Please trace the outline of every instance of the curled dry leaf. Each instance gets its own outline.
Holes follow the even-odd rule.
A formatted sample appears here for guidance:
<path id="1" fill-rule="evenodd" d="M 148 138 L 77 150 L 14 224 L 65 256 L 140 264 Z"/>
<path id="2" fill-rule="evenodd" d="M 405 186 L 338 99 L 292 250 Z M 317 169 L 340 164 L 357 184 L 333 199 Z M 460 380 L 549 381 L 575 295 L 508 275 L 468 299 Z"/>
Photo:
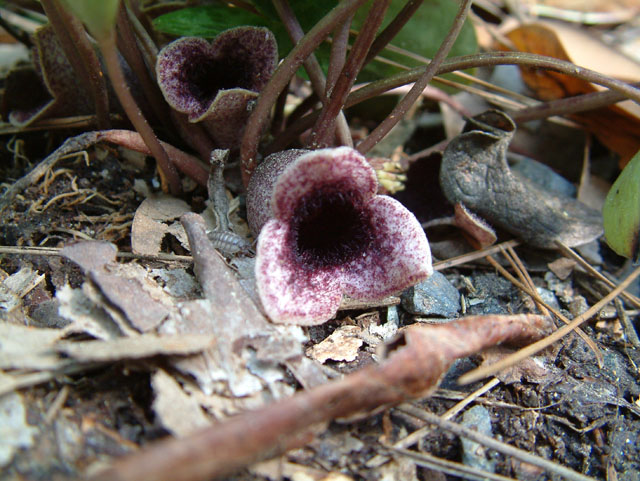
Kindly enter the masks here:
<path id="1" fill-rule="evenodd" d="M 463 133 L 451 141 L 444 153 L 440 174 L 440 184 L 445 195 L 452 204 L 461 203 L 490 222 L 521 238 L 533 246 L 543 248 L 555 248 L 556 240 L 571 246 L 585 244 L 602 235 L 602 219 L 600 213 L 571 198 L 555 195 L 512 171 L 507 163 L 506 154 L 515 130 L 515 124 L 507 115 L 499 111 L 488 111 L 469 120 Z"/>
<path id="2" fill-rule="evenodd" d="M 386 352 L 381 353 L 384 360 L 380 365 L 370 366 L 343 378 L 281 400 L 259 410 L 244 413 L 176 441 L 169 439 L 130 457 L 117 462 L 110 468 L 89 479 L 93 481 L 105 480 L 136 481 L 143 479 L 166 481 L 178 479 L 203 480 L 227 474 L 256 461 L 272 457 L 309 441 L 313 426 L 338 418 L 343 418 L 363 412 L 370 412 L 414 398 L 426 396 L 433 391 L 456 358 L 465 357 L 497 344 L 527 344 L 545 335 L 552 327 L 548 317 L 534 315 L 490 316 L 470 317 L 444 325 L 414 325 L 402 331 L 402 335 L 386 345 Z"/>

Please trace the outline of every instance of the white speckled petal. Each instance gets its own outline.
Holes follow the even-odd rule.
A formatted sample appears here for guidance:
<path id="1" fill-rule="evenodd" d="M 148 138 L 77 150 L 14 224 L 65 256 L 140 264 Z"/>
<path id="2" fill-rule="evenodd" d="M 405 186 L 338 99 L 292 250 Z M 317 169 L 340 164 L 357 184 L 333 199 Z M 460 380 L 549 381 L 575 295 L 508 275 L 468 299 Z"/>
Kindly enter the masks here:
<path id="1" fill-rule="evenodd" d="M 323 323 L 332 318 L 336 313 L 342 297 L 339 280 L 333 271 L 329 272 L 318 269 L 311 270 L 302 268 L 292 255 L 287 240 L 288 224 L 273 218 L 265 224 L 258 239 L 256 263 L 256 280 L 259 296 L 266 312 L 273 322 L 303 325 L 314 325 Z"/>
<path id="2" fill-rule="evenodd" d="M 365 201 L 375 195 L 378 185 L 376 175 L 374 170 L 363 156 L 353 149 L 346 147 L 340 147 L 317 150 L 304 154 L 284 170 L 275 186 L 272 208 L 275 217 L 283 220 L 291 218 L 300 200 L 306 195 L 324 185 L 332 185 L 339 186 L 342 191 L 351 190 L 359 193 Z"/>
<path id="3" fill-rule="evenodd" d="M 375 240 L 371 247 L 363 252 L 361 257 L 343 266 L 343 288 L 345 293 L 354 298 L 364 300 L 377 300 L 406 288 L 429 276 L 433 271 L 429 245 L 424 231 L 414 215 L 395 199 L 385 196 L 377 196 L 366 206 L 370 211 L 372 223 L 375 229 Z"/>

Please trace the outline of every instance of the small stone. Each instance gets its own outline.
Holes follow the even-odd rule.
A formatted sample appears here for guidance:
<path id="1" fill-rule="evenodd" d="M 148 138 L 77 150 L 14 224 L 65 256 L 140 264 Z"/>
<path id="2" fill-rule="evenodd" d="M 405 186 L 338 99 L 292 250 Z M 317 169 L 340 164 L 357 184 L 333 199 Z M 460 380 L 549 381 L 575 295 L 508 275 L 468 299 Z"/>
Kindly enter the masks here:
<path id="1" fill-rule="evenodd" d="M 495 461 L 486 458 L 487 449 L 479 443 L 462 437 L 463 454 L 462 459 L 465 465 L 484 470 L 492 473 L 495 472 Z M 476 405 L 464 413 L 461 425 L 474 430 L 486 436 L 491 436 L 492 432 L 491 421 L 489 411 L 484 407 L 480 405 Z"/>
<path id="2" fill-rule="evenodd" d="M 457 317 L 458 313 L 461 309 L 459 292 L 448 280 L 444 275 L 436 271 L 430 277 L 416 285 L 404 291 L 401 297 L 401 303 L 403 308 L 412 314 L 424 316 L 441 316 L 447 318 Z"/>

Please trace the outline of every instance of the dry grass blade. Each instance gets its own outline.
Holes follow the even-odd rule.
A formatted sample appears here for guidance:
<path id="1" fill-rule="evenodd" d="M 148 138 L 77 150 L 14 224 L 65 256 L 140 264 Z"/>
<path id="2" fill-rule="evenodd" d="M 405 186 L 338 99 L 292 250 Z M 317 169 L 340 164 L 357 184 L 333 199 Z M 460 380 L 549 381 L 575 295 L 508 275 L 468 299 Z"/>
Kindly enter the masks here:
<path id="1" fill-rule="evenodd" d="M 468 263 L 485 257 L 500 251 L 502 247 L 517 247 L 521 243 L 517 240 L 509 240 L 509 241 L 479 250 L 475 251 L 448 259 L 436 262 L 433 265 L 434 270 L 440 271 L 452 267 Z"/>
<path id="2" fill-rule="evenodd" d="M 496 440 L 490 437 L 483 435 L 472 429 L 467 428 L 456 423 L 442 419 L 441 417 L 409 404 L 404 404 L 396 409 L 455 434 L 472 440 L 478 443 L 524 462 L 541 468 L 550 473 L 561 476 L 566 479 L 574 481 L 595 481 L 594 478 L 583 475 L 563 466 L 502 442 Z"/>
<path id="3" fill-rule="evenodd" d="M 524 292 L 532 297 L 537 304 L 543 307 L 547 311 L 551 313 L 567 325 L 572 322 L 562 314 L 559 311 L 548 304 L 542 299 L 535 288 L 532 289 L 520 282 L 514 277 L 491 256 L 486 256 L 487 260 L 507 279 L 513 284 Z M 603 356 L 596 344 L 581 329 L 576 329 L 576 333 L 584 340 L 594 353 L 599 366 L 602 367 L 604 361 Z M 510 259 L 508 255 L 506 259 Z"/>
<path id="4" fill-rule="evenodd" d="M 481 481 L 487 480 L 494 481 L 514 481 L 514 478 L 512 478 L 496 474 L 460 463 L 449 461 L 445 459 L 439 458 L 426 453 L 420 453 L 409 450 L 397 448 L 390 448 L 394 453 L 411 458 L 419 466 L 428 468 L 451 475 L 460 477 L 466 479 Z"/>
<path id="5" fill-rule="evenodd" d="M 547 337 L 528 346 L 492 365 L 480 367 L 460 377 L 458 382 L 461 384 L 468 384 L 498 372 L 519 362 L 527 358 L 544 349 L 574 330 L 594 315 L 603 307 L 614 299 L 636 279 L 640 274 L 640 267 L 638 267 L 623 281 L 612 291 L 606 296 L 581 315 L 576 318 L 567 325 L 557 330 Z"/>
<path id="6" fill-rule="evenodd" d="M 25 255 L 52 256 L 62 256 L 61 252 L 62 248 L 36 247 L 23 246 L 19 247 L 9 246 L 0 246 L 0 254 Z M 169 262 L 177 261 L 178 262 L 192 262 L 192 257 L 187 255 L 179 255 L 160 253 L 153 255 L 136 254 L 129 252 L 117 252 L 116 257 L 124 259 L 133 259 L 154 261 Z"/>
<path id="7" fill-rule="evenodd" d="M 490 381 L 478 389 L 467 396 L 456 404 L 442 415 L 442 419 L 451 419 L 469 404 L 484 394 L 492 389 L 500 383 L 499 379 L 495 378 Z M 428 433 L 432 430 L 432 426 L 425 426 L 415 431 L 394 443 L 393 447 L 398 449 L 407 448 L 416 443 Z"/>
<path id="8" fill-rule="evenodd" d="M 502 253 L 512 266 L 521 280 L 532 292 L 537 293 L 537 289 L 525 266 L 513 248 L 508 247 L 501 250 Z M 544 304 L 539 302 L 541 300 L 540 296 L 535 296 L 533 299 L 543 315 L 548 315 L 549 311 Z"/>
<path id="9" fill-rule="evenodd" d="M 574 260 L 589 273 L 603 282 L 611 288 L 615 288 L 615 283 L 598 271 L 583 258 L 571 248 L 560 242 L 556 242 L 558 248 L 566 255 Z M 633 295 L 623 290 L 620 295 L 636 307 L 636 308 L 640 308 L 640 299 Z"/>

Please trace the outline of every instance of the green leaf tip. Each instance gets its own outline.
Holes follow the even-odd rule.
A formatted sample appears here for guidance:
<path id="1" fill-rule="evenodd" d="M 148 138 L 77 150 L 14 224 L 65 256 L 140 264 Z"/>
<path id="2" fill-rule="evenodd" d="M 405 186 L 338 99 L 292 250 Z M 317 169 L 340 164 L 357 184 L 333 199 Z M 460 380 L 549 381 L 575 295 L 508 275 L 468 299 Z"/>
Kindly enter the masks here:
<path id="1" fill-rule="evenodd" d="M 612 186 L 605 200 L 603 208 L 603 214 L 605 237 L 608 244 L 619 255 L 632 259 L 636 265 L 640 262 L 640 150 L 629 162 Z"/>
<path id="2" fill-rule="evenodd" d="M 70 11 L 84 23 L 91 34 L 99 41 L 104 39 L 111 35 L 114 30 L 117 11 L 121 0 L 60 0 Z"/>

